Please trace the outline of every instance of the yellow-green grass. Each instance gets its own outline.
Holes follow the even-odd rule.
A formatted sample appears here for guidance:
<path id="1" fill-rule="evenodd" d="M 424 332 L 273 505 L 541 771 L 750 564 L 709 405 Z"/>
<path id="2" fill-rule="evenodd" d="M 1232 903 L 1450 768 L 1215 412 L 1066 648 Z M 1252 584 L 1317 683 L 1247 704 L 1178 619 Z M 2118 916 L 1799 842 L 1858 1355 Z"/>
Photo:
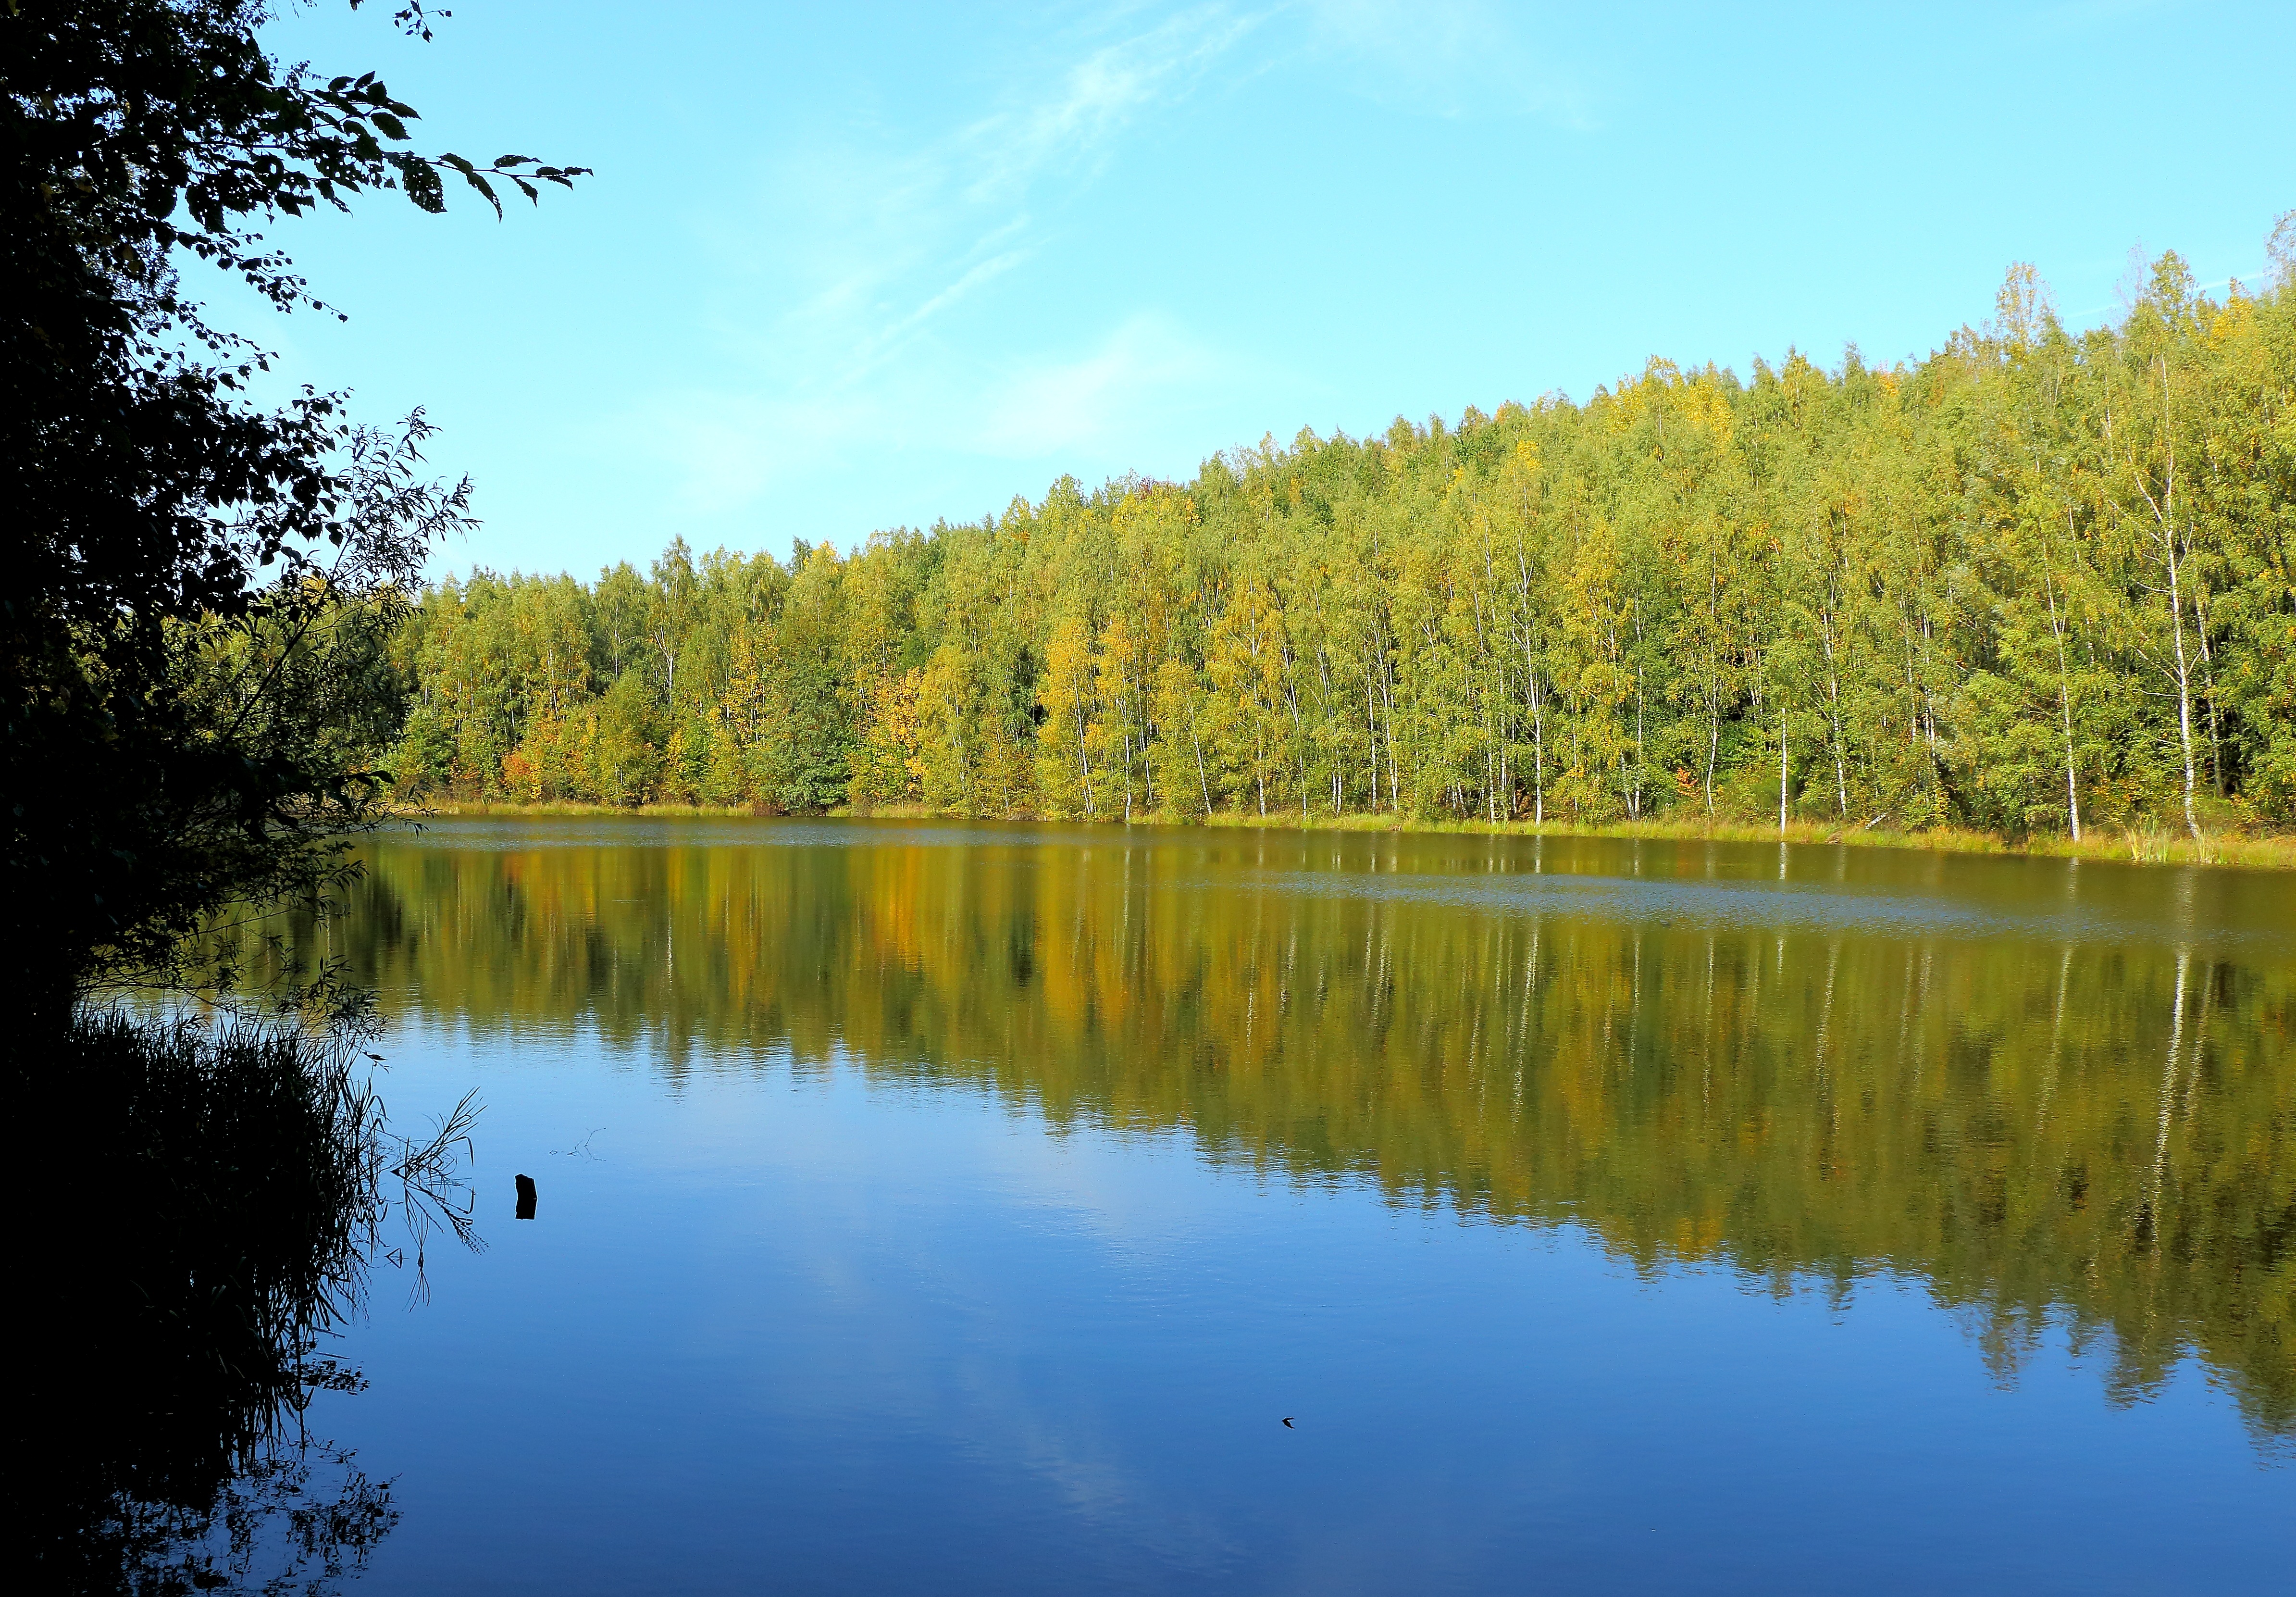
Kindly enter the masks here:
<path id="1" fill-rule="evenodd" d="M 1192 824 L 1227 828 L 1608 838 L 1841 844 L 1964 853 L 2002 854 L 2296 869 L 2296 835 L 2206 831 L 2200 838 L 2157 828 L 2090 828 L 2079 842 L 2061 835 L 2014 837 L 1950 827 L 1908 832 L 1794 819 L 1782 830 L 1774 824 L 1657 819 L 1596 824 L 1408 818 L 1382 814 L 1300 817 L 1296 812 L 1218 812 L 1204 818 L 1145 812 L 1136 819 L 1145 824 Z M 618 815 L 663 818 L 730 818 L 754 814 L 749 808 L 676 804 L 619 807 L 567 802 L 529 803 L 441 800 L 401 811 L 411 818 Z M 832 812 L 892 819 L 947 819 L 954 813 L 913 803 Z"/>

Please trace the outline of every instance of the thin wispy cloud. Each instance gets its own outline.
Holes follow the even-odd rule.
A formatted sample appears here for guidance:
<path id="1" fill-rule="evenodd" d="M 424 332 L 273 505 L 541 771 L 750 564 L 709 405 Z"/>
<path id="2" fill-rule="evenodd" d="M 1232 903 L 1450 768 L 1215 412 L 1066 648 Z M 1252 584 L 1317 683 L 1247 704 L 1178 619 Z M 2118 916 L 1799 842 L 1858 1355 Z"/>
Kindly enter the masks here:
<path id="1" fill-rule="evenodd" d="M 873 366 L 906 334 L 922 325 L 931 317 L 965 297 L 974 290 L 1026 261 L 1032 252 L 1023 249 L 1008 251 L 969 267 L 961 276 L 913 309 L 865 340 L 858 349 L 859 361 L 844 374 L 848 382 Z"/>
<path id="2" fill-rule="evenodd" d="M 653 396 L 597 432 L 599 446 L 624 439 L 669 470 L 669 509 L 717 516 L 750 506 L 775 482 L 849 449 L 854 440 L 882 427 L 887 418 L 882 407 L 866 401 L 775 398 L 738 389 L 691 389 Z"/>
<path id="3" fill-rule="evenodd" d="M 1154 302 L 1108 303 L 1098 328 L 1031 327 L 1025 298 L 1056 265 L 1073 271 L 1078 245 L 1066 219 L 1134 147 L 1208 95 L 1230 94 L 1290 64 L 1337 89 L 1430 115 L 1583 119 L 1584 100 L 1541 57 L 1529 31 L 1538 16 L 1470 0 L 1400 5 L 1376 0 L 1281 0 L 1259 10 L 1221 4 L 1106 12 L 1062 35 L 1062 53 L 1013 59 L 1005 80 L 1019 86 L 900 144 L 860 123 L 783 151 L 767 175 L 761 207 L 720 225 L 721 291 L 703 309 L 723 365 L 708 383 L 638 402 L 633 430 L 671 472 L 681 505 L 721 514 L 862 456 L 1011 460 L 1060 470 L 1123 469 L 1218 445 L 1214 398 L 1235 391 L 1248 360 L 1200 335 Z M 987 345 L 973 336 L 982 317 L 1004 325 Z"/>
<path id="4" fill-rule="evenodd" d="M 833 361 L 840 382 L 865 377 L 941 312 L 1033 254 L 1047 211 L 1100 176 L 1122 136 L 1143 119 L 1179 104 L 1210 69 L 1250 31 L 1251 21 L 1217 8 L 1198 7 L 1094 49 L 1062 69 L 1024 75 L 1054 85 L 1049 93 L 997 106 L 917 149 L 876 152 L 808 150 L 788 164 L 833 175 L 839 202 L 810 209 L 814 225 L 796 251 L 816 279 L 775 331 L 813 368 L 841 342 L 846 358 Z M 806 183 L 807 199 L 819 199 L 818 184 Z"/>
<path id="5" fill-rule="evenodd" d="M 1081 349 L 1037 352 L 963 371 L 922 364 L 876 386 L 797 398 L 724 388 L 659 396 L 615 425 L 674 471 L 676 508 L 711 515 L 739 510 L 784 481 L 860 449 L 911 457 L 986 457 L 1014 461 L 1127 459 L 1201 414 L 1207 399 L 1257 375 L 1249 364 L 1197 338 L 1171 318 L 1140 312 Z M 858 538 L 867 528 L 808 529 L 807 537 Z"/>
<path id="6" fill-rule="evenodd" d="M 1379 102 L 1439 117 L 1529 116 L 1576 129 L 1591 126 L 1594 97 L 1565 66 L 1554 46 L 1542 38 L 1540 11 L 1489 0 L 1298 0 L 1308 52 L 1358 93 Z"/>
<path id="7" fill-rule="evenodd" d="M 989 203 L 1023 189 L 1047 171 L 1095 170 L 1113 141 L 1142 114 L 1177 101 L 1254 29 L 1259 18 L 1201 6 L 1172 16 L 1160 24 L 1101 48 L 1067 69 L 1057 94 L 1037 102 L 999 111 L 966 128 L 955 141 L 958 158 L 972 170 L 966 198 Z"/>
<path id="8" fill-rule="evenodd" d="M 659 396 L 640 405 L 635 430 L 678 475 L 680 499 L 693 507 L 722 512 L 766 492 L 777 479 L 857 448 L 906 447 L 1032 458 L 1090 443 L 1109 448 L 1161 397 L 1213 370 L 1210 351 L 1167 322 L 1119 306 L 1108 333 L 1092 349 L 1000 351 L 991 359 L 967 356 L 937 332 L 951 311 L 986 292 L 1016 292 L 1011 280 L 1036 261 L 1064 205 L 1099 181 L 1129 135 L 1180 108 L 1259 26 L 1258 14 L 1205 5 L 1155 18 L 1145 26 L 1122 13 L 1054 63 L 1016 63 L 1015 78 L 1043 87 L 991 104 L 911 147 L 874 147 L 858 132 L 784 155 L 767 179 L 774 198 L 763 212 L 715 227 L 734 288 L 707 309 L 718 345 L 732 368 L 708 389 Z M 774 241 L 767 260 L 744 259 L 759 235 Z M 759 319 L 760 302 L 783 308 Z"/>
<path id="9" fill-rule="evenodd" d="M 1022 459 L 1054 451 L 1105 454 L 1152 431 L 1157 416 L 1233 373 L 1234 362 L 1167 318 L 1144 314 L 1131 317 L 1091 349 L 1070 358 L 1032 361 L 1002 376 L 983 397 L 982 417 L 974 442 L 984 452 Z"/>

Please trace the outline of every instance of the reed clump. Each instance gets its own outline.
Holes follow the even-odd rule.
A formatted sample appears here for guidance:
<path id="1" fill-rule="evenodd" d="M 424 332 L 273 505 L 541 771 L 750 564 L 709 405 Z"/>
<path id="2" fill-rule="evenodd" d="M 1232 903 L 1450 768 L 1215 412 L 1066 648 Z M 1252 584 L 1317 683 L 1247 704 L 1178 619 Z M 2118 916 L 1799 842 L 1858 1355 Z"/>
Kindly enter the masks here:
<path id="1" fill-rule="evenodd" d="M 2152 825 L 2089 832 L 2078 841 L 2063 836 L 2012 836 L 1952 827 L 1896 829 L 1884 816 L 1866 824 L 1792 820 L 1783 830 L 1773 822 L 1665 819 L 1599 823 L 1410 818 L 1382 812 L 1301 817 L 1295 811 L 1262 816 L 1238 811 L 1185 815 L 1162 811 L 1143 812 L 1134 824 L 1259 829 L 1639 839 L 1836 845 L 2174 864 L 2296 869 L 2296 835 L 2229 828 L 2194 836 Z M 757 807 L 663 803 L 622 806 L 562 801 L 527 803 L 441 799 L 402 812 L 403 819 L 619 816 L 664 819 L 741 819 L 763 815 Z M 955 812 L 921 804 L 882 803 L 824 812 L 832 816 L 886 819 L 963 819 Z M 1067 823 L 1113 828 L 1122 821 Z M 1020 816 L 970 818 L 1029 819 Z"/>
<path id="2" fill-rule="evenodd" d="M 54 1035 L 16 1041 L 8 1082 L 23 1190 L 37 1196 L 17 1244 L 17 1441 L 7 1472 L 10 1517 L 25 1545 L 19 1570 L 32 1590 L 184 1592 L 339 1572 L 357 1565 L 397 1519 L 388 1490 L 303 1431 L 302 1416 L 315 1392 L 357 1386 L 357 1377 L 319 1354 L 325 1334 L 358 1308 L 383 1214 L 383 1181 L 405 1157 L 390 1140 L 354 1033 L 226 1017 L 209 1023 L 83 1009 Z"/>

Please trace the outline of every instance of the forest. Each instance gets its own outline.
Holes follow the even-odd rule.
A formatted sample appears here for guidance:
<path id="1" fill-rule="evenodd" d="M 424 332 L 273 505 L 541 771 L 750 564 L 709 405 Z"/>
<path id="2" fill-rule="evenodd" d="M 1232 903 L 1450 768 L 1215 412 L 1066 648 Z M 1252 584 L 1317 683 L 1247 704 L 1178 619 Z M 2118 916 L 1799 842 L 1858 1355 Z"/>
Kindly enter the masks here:
<path id="1" fill-rule="evenodd" d="M 2211 298 L 2170 252 L 2109 325 L 2068 328 L 2030 268 L 2009 272 L 1993 314 L 1916 363 L 1869 366 L 1852 348 L 1831 372 L 1798 354 L 1737 374 L 1659 361 L 1579 403 L 1560 395 L 1357 439 L 1309 433 L 1211 457 L 1191 482 L 1061 482 L 985 520 L 878 532 L 851 550 L 798 539 L 789 562 L 669 543 L 646 572 L 619 564 L 594 580 L 480 571 L 425 589 L 390 647 L 405 720 L 388 758 L 400 798 L 743 806 L 771 812 L 905 807 L 979 816 L 1188 820 L 1218 813 L 1595 824 L 1626 821 L 1972 828 L 2014 838 L 2143 828 L 2202 835 L 2296 824 L 2296 212 L 2274 235 L 2274 286 Z"/>

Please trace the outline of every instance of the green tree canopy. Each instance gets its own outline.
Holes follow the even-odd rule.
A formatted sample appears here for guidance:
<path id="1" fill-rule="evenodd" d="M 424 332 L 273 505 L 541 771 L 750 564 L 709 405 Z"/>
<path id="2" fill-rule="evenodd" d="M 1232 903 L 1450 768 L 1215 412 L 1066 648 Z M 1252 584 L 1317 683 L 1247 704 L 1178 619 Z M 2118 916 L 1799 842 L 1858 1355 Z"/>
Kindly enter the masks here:
<path id="1" fill-rule="evenodd" d="M 339 395 L 309 392 L 272 409 L 249 396 L 262 350 L 208 324 L 180 274 L 201 262 L 234 273 L 284 309 L 319 304 L 262 227 L 382 188 L 437 211 L 453 176 L 499 209 L 500 185 L 528 195 L 579 174 L 512 154 L 485 164 L 412 147 L 414 112 L 373 74 L 328 77 L 275 61 L 258 35 L 270 8 L 250 0 L 28 0 L 0 11 L 0 244 L 10 291 L 0 321 L 0 480 L 18 535 L 0 607 L 0 698 L 4 698 L 5 888 L 36 1006 L 61 1007 L 94 980 L 168 967 L 186 930 L 228 902 L 265 901 L 323 879 L 337 860 L 324 839 L 365 815 L 375 788 L 346 769 L 340 722 L 291 705 L 343 642 L 318 613 L 378 605 L 413 579 L 430 536 L 465 518 L 463 490 L 421 480 L 419 416 L 392 442 L 349 425 Z M 238 629 L 228 666 L 186 630 Z M 428 37 L 421 4 L 409 4 L 398 24 Z"/>
<path id="2" fill-rule="evenodd" d="M 2085 333 L 2063 325 L 2030 268 L 2013 268 L 1988 324 L 1958 330 L 1921 362 L 1879 368 L 1851 351 L 1830 372 L 1796 353 L 1742 377 L 1660 361 L 1577 404 L 1557 397 L 1358 440 L 1311 434 L 1215 457 L 1188 482 L 1064 481 L 991 521 L 879 534 L 849 554 L 801 543 L 791 564 L 672 550 L 648 580 L 619 566 L 589 589 L 488 574 L 430 591 L 397 654 L 414 710 L 398 769 L 412 789 L 496 798 L 741 803 L 789 811 L 900 803 L 961 812 L 1112 819 L 1356 814 L 1593 822 L 1655 818 L 1915 830 L 1946 823 L 2015 836 L 2103 828 L 2282 828 L 2296 821 L 2296 301 L 2285 272 L 2262 293 L 2206 297 L 2170 253 L 2126 317 Z M 512 616 L 545 588 L 589 644 L 587 685 L 575 693 Z"/>

